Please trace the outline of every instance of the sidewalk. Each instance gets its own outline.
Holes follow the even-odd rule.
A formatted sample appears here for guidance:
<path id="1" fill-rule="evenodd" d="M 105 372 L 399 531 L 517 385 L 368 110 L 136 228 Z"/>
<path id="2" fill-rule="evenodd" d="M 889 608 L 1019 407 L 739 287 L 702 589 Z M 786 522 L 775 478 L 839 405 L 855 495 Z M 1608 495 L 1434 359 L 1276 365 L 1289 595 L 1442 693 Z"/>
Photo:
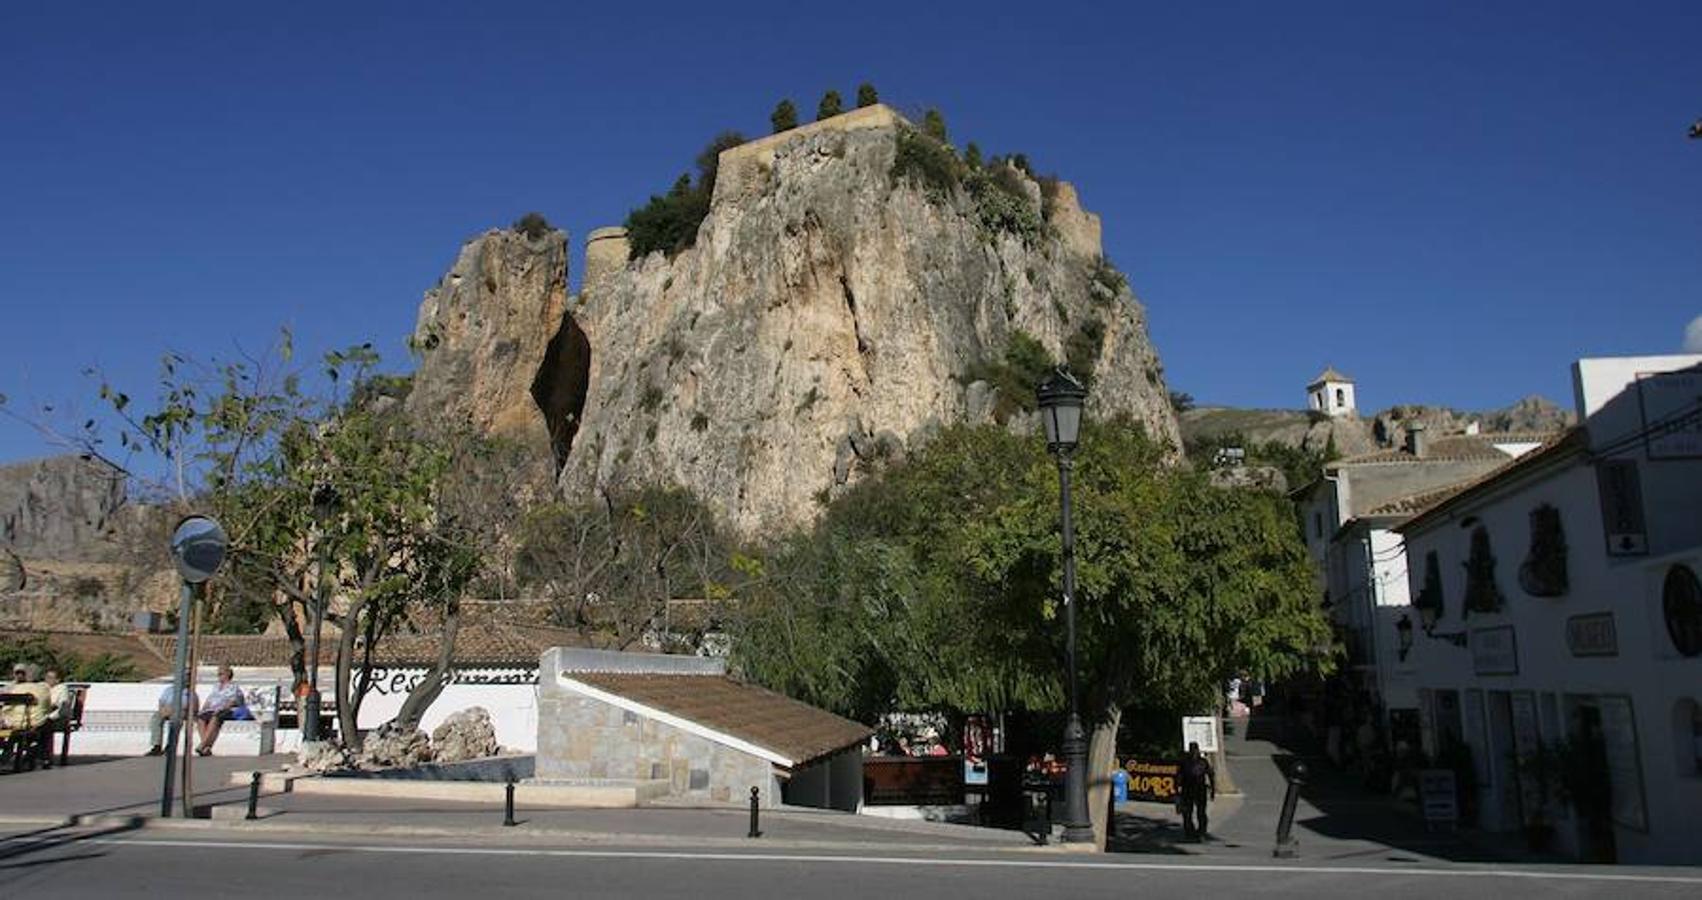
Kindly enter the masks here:
<path id="1" fill-rule="evenodd" d="M 206 819 L 158 818 L 163 762 L 158 758 L 130 758 L 78 762 L 63 768 L 0 777 L 0 831 L 82 824 L 173 829 L 225 829 L 231 833 L 383 836 L 630 845 L 751 847 L 748 810 L 733 808 L 548 809 L 527 807 L 524 783 L 516 789 L 516 827 L 503 827 L 503 805 L 305 794 L 263 791 L 259 799 L 262 819 L 244 822 L 249 788 L 229 784 L 231 775 L 279 768 L 289 757 L 212 757 L 195 760 L 196 805 L 209 807 Z M 762 845 L 825 848 L 839 847 L 997 851 L 1031 849 L 1036 845 L 1021 832 L 862 816 L 832 811 L 790 809 L 761 812 Z M 173 806 L 173 816 L 180 816 L 180 801 Z"/>

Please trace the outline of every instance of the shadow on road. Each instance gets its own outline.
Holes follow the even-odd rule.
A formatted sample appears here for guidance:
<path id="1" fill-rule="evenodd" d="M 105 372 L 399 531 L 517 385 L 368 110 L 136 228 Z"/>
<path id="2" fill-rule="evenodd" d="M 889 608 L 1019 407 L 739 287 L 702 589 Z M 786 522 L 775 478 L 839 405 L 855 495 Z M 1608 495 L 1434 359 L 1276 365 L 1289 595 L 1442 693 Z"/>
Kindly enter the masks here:
<path id="1" fill-rule="evenodd" d="M 44 858 L 25 858 L 67 847 L 73 847 L 89 840 L 109 837 L 137 830 L 140 826 L 139 820 L 94 830 L 72 829 L 65 827 L 49 828 L 7 836 L 0 843 L 0 871 L 22 869 L 100 857 L 106 855 L 105 851 L 90 849 L 85 852 L 69 855 L 60 855 Z"/>

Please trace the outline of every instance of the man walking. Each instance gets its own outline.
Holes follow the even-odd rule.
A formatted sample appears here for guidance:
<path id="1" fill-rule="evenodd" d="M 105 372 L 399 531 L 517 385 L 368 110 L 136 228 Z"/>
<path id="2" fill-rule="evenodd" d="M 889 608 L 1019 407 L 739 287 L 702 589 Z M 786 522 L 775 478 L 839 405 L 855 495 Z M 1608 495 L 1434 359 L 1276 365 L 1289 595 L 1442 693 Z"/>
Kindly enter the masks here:
<path id="1" fill-rule="evenodd" d="M 1180 781 L 1179 810 L 1182 814 L 1185 839 L 1196 842 L 1203 841 L 1208 835 L 1207 805 L 1209 800 L 1216 799 L 1215 774 L 1209 761 L 1202 755 L 1197 742 L 1190 742 L 1186 756 L 1180 766 Z"/>

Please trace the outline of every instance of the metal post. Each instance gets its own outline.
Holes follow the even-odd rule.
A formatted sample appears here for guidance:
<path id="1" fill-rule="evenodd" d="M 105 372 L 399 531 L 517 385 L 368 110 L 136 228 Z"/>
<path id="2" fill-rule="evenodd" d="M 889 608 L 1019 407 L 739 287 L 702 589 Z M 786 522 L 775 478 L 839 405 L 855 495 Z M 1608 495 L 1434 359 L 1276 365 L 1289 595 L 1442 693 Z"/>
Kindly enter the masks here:
<path id="1" fill-rule="evenodd" d="M 762 833 L 759 828 L 759 787 L 753 786 L 750 790 L 750 818 L 748 838 L 759 838 Z"/>
<path id="2" fill-rule="evenodd" d="M 255 770 L 251 775 L 247 812 L 244 819 L 253 820 L 258 819 L 257 810 L 258 798 L 261 786 L 262 778 L 261 772 Z"/>
<path id="3" fill-rule="evenodd" d="M 1277 827 L 1275 848 L 1272 856 L 1279 858 L 1293 858 L 1297 856 L 1297 843 L 1292 836 L 1292 826 L 1298 800 L 1298 788 L 1305 780 L 1307 773 L 1306 764 L 1297 762 L 1290 772 Z"/>
<path id="4" fill-rule="evenodd" d="M 319 668 L 321 636 L 327 584 L 325 555 L 322 550 L 320 555 L 309 656 L 307 661 L 308 673 L 308 690 L 303 700 L 298 719 L 302 734 L 302 742 L 321 740 L 321 697 L 317 683 Z"/>
<path id="5" fill-rule="evenodd" d="M 510 778 L 505 787 L 505 817 L 503 823 L 504 827 L 512 827 L 516 825 L 514 814 L 515 782 Z"/>
<path id="6" fill-rule="evenodd" d="M 169 737 L 164 754 L 164 770 L 160 812 L 161 818 L 170 817 L 174 786 L 176 751 L 184 721 L 187 715 L 186 674 L 189 638 L 188 631 L 193 599 L 193 584 L 183 580 L 181 588 L 173 682 L 176 704 L 174 715 L 169 725 Z"/>
<path id="7" fill-rule="evenodd" d="M 1061 527 L 1064 601 L 1066 622 L 1069 711 L 1062 746 L 1066 767 L 1064 825 L 1062 840 L 1067 843 L 1093 842 L 1093 832 L 1088 812 L 1087 787 L 1087 739 L 1080 720 L 1076 630 L 1074 542 L 1070 476 L 1073 464 L 1067 450 L 1058 453 L 1061 500 Z"/>

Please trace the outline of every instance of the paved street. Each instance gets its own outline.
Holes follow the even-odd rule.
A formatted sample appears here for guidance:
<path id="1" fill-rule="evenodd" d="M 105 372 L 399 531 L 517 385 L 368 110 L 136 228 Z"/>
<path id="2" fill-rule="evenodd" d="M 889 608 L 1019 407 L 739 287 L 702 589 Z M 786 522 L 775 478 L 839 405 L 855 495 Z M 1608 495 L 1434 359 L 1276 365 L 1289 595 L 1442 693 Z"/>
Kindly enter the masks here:
<path id="1" fill-rule="evenodd" d="M 1431 898 L 1442 890 L 1458 898 L 1563 896 L 1682 897 L 1702 892 L 1702 878 L 1693 874 L 1610 870 L 1499 873 L 1480 867 L 1319 866 L 1153 862 L 1131 857 L 1085 857 L 1040 853 L 914 854 L 890 851 L 818 853 L 639 848 L 512 848 L 460 841 L 246 840 L 225 835 L 159 837 L 128 831 L 53 830 L 0 841 L 0 897 L 53 896 L 73 897 L 238 896 L 255 899 L 355 894 L 368 898 L 536 896 L 546 891 L 573 897 L 768 897 L 857 898 L 898 896 L 1028 897 L 1048 895 L 1079 897 L 1242 895 L 1357 897 L 1373 891 L 1381 898 Z"/>

